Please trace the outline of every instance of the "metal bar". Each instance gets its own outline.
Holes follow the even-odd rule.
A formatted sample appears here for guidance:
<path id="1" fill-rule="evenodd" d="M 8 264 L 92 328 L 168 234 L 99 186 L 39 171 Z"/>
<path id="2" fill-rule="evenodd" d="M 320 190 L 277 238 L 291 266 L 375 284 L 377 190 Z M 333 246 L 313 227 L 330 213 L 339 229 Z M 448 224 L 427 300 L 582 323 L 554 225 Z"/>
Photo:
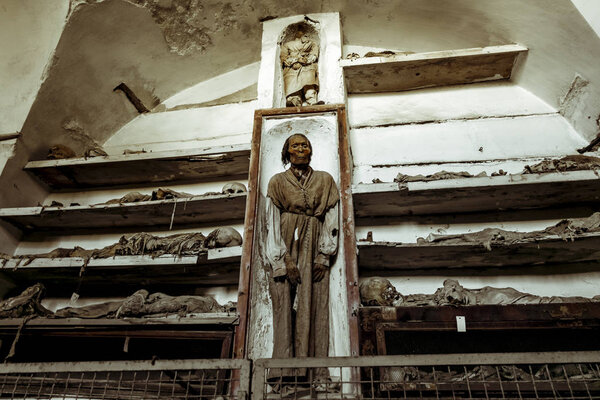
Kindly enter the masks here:
<path id="1" fill-rule="evenodd" d="M 239 370 L 239 391 L 242 391 L 249 395 L 250 393 L 250 386 L 252 370 L 252 365 L 250 360 L 240 360 L 243 362 Z M 234 383 L 232 380 L 232 384 Z"/>
<path id="2" fill-rule="evenodd" d="M 534 364 L 545 364 L 594 363 L 600 361 L 600 351 L 573 351 L 571 352 L 538 352 L 516 353 L 482 353 L 458 354 L 410 355 L 344 357 L 314 358 L 294 358 L 293 362 L 296 367 L 341 367 L 402 366 L 466 365 Z M 282 368 L 289 367 L 290 359 L 260 359 L 255 361 L 255 367 L 260 366 L 268 368 Z"/>
<path id="3" fill-rule="evenodd" d="M 193 359 L 191 360 L 169 360 L 143 361 L 109 361 L 87 362 L 61 362 L 4 364 L 0 365 L 0 374 L 19 373 L 30 373 L 65 372 L 76 371 L 85 372 L 108 371 L 151 371 L 191 369 L 191 370 L 210 369 L 241 369 L 248 360 L 224 359 Z"/>
<path id="4" fill-rule="evenodd" d="M 252 383 L 251 398 L 254 400 L 264 400 L 265 391 L 265 375 L 266 369 L 264 360 L 258 360 L 254 362 L 254 367 L 252 371 Z"/>

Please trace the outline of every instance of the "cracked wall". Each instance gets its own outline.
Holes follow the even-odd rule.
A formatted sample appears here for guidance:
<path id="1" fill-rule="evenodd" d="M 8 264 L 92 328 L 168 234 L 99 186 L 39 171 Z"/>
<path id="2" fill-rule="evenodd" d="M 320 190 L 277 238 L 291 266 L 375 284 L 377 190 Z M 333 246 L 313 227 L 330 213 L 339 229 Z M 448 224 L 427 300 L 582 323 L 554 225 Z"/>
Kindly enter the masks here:
<path id="1" fill-rule="evenodd" d="M 201 2 L 197 0 L 129 0 L 134 4 L 147 8 L 155 21 L 160 27 L 166 42 L 172 52 L 183 56 L 198 52 L 205 52 L 207 48 L 214 45 L 213 36 L 220 32 L 228 32 L 240 29 L 241 25 L 241 17 L 245 14 L 240 14 L 245 8 L 249 11 L 254 8 L 247 2 L 239 2 L 234 5 L 228 2 Z"/>

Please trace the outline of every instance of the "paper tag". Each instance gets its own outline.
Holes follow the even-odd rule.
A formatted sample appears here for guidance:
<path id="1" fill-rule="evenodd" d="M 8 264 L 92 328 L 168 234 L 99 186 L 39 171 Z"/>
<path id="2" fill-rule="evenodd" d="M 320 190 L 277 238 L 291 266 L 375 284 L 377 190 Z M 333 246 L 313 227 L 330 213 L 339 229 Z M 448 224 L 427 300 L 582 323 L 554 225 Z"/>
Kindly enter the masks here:
<path id="1" fill-rule="evenodd" d="M 460 332 L 466 332 L 466 321 L 465 316 L 456 316 L 457 327 L 457 331 Z"/>
<path id="2" fill-rule="evenodd" d="M 71 297 L 70 300 L 71 305 L 74 305 L 76 303 L 80 296 L 79 295 L 79 294 L 74 292 Z"/>
<path id="3" fill-rule="evenodd" d="M 128 335 L 125 339 L 123 348 L 123 352 L 128 353 L 129 344 L 130 338 Z"/>

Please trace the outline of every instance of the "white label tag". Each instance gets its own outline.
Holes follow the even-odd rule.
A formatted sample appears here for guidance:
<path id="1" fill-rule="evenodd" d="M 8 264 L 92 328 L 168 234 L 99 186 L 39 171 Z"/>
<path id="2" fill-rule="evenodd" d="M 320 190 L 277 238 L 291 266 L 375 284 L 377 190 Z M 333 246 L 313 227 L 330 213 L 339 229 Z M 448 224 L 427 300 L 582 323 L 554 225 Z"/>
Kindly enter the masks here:
<path id="1" fill-rule="evenodd" d="M 71 305 L 75 305 L 75 304 L 79 298 L 79 294 L 74 292 L 71 297 L 70 299 L 70 303 Z"/>
<path id="2" fill-rule="evenodd" d="M 466 332 L 466 321 L 465 316 L 456 316 L 457 327 L 457 331 L 460 332 Z"/>

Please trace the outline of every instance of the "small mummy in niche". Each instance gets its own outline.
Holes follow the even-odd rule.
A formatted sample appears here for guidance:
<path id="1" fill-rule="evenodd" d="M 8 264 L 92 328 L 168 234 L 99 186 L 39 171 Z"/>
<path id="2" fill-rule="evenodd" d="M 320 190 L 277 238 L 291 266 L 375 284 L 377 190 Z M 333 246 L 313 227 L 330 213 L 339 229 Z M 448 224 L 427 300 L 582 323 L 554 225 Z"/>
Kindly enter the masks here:
<path id="1" fill-rule="evenodd" d="M 280 56 L 283 72 L 284 90 L 287 106 L 298 106 L 314 105 L 318 103 L 318 95 L 319 87 L 318 74 L 319 40 L 318 34 L 312 26 L 304 22 L 300 22 L 287 27 L 283 34 Z"/>

